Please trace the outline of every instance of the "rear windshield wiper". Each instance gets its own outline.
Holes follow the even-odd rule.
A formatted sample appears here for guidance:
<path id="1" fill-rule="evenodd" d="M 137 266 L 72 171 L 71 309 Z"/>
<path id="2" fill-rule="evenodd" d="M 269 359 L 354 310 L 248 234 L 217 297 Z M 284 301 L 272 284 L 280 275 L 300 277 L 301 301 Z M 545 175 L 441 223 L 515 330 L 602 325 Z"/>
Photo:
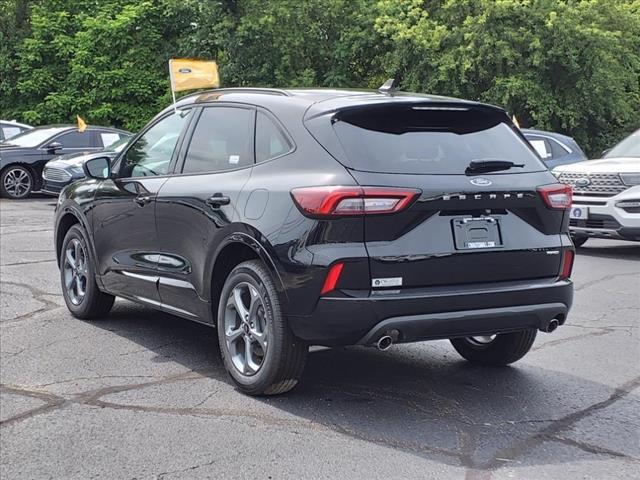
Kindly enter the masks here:
<path id="1" fill-rule="evenodd" d="M 517 164 L 511 161 L 503 160 L 472 160 L 469 164 L 465 172 L 467 174 L 481 171 L 483 172 L 494 171 L 507 170 L 514 167 L 524 167 L 524 164 Z"/>

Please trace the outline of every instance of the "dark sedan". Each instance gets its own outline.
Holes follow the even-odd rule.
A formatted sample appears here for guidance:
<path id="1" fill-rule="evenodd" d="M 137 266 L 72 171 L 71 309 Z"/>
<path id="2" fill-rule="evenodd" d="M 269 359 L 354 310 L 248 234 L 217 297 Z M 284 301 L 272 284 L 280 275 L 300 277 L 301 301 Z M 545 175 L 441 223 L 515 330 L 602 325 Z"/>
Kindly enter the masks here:
<path id="1" fill-rule="evenodd" d="M 0 194 L 4 197 L 15 199 L 25 198 L 33 191 L 41 188 L 41 176 L 44 165 L 51 159 L 62 154 L 98 152 L 124 136 L 130 136 L 129 132 L 107 127 L 96 127 L 90 126 L 80 133 L 76 125 L 54 125 L 35 128 L 11 138 L 7 141 L 0 143 Z"/>
<path id="2" fill-rule="evenodd" d="M 582 161 L 587 160 L 587 157 L 575 140 L 568 136 L 554 132 L 545 131 L 533 129 L 521 129 L 522 133 L 534 148 L 550 170 L 560 165 L 565 165 Z"/>
<path id="3" fill-rule="evenodd" d="M 47 194 L 58 195 L 63 188 L 69 184 L 85 178 L 83 166 L 88 160 L 100 157 L 108 157 L 112 159 L 116 157 L 118 153 L 124 149 L 130 139 L 130 135 L 124 135 L 117 141 L 107 147 L 103 151 L 86 154 L 84 153 L 76 153 L 60 156 L 51 160 L 45 165 L 42 176 L 42 192 Z"/>

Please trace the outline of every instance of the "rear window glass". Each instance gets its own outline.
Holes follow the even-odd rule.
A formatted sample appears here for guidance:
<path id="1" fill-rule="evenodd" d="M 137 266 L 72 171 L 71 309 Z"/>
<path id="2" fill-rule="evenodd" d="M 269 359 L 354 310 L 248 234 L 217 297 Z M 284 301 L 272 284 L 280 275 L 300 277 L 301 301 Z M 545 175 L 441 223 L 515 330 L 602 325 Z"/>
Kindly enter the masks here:
<path id="1" fill-rule="evenodd" d="M 411 106 L 374 107 L 338 112 L 333 119 L 333 128 L 346 155 L 347 166 L 357 170 L 387 173 L 434 174 L 463 174 L 471 161 L 492 160 L 504 160 L 525 165 L 496 173 L 516 173 L 545 170 L 544 166 L 525 142 L 504 121 L 506 117 L 502 113 L 477 108 L 422 106 Z"/>

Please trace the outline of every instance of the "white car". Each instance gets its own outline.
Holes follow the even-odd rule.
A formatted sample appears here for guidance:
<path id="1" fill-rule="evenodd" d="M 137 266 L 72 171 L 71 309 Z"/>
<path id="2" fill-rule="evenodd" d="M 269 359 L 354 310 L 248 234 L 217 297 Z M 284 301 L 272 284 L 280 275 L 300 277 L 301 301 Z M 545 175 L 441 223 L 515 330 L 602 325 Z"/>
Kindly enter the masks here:
<path id="1" fill-rule="evenodd" d="M 25 124 L 19 123 L 14 120 L 0 120 L 0 143 L 18 134 L 22 133 L 27 130 L 34 128 Z"/>
<path id="2" fill-rule="evenodd" d="M 602 159 L 585 161 L 556 167 L 553 171 L 560 181 L 573 186 L 573 203 L 570 212 L 570 229 L 574 243 L 578 247 L 585 243 L 589 237 L 609 238 L 640 241 L 640 131 L 639 129 L 606 153 Z"/>

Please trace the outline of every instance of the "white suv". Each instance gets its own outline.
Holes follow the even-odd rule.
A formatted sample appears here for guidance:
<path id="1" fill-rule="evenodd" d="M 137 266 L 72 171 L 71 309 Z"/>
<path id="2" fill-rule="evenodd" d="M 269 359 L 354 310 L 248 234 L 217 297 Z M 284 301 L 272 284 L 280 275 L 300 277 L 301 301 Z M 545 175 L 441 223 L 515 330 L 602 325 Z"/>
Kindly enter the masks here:
<path id="1" fill-rule="evenodd" d="M 578 248 L 590 237 L 611 238 L 640 241 L 640 129 L 622 141 L 606 153 L 602 159 L 585 161 L 556 167 L 553 171 L 561 182 L 569 184 L 573 187 L 573 203 L 570 212 L 570 229 L 575 244 Z"/>

